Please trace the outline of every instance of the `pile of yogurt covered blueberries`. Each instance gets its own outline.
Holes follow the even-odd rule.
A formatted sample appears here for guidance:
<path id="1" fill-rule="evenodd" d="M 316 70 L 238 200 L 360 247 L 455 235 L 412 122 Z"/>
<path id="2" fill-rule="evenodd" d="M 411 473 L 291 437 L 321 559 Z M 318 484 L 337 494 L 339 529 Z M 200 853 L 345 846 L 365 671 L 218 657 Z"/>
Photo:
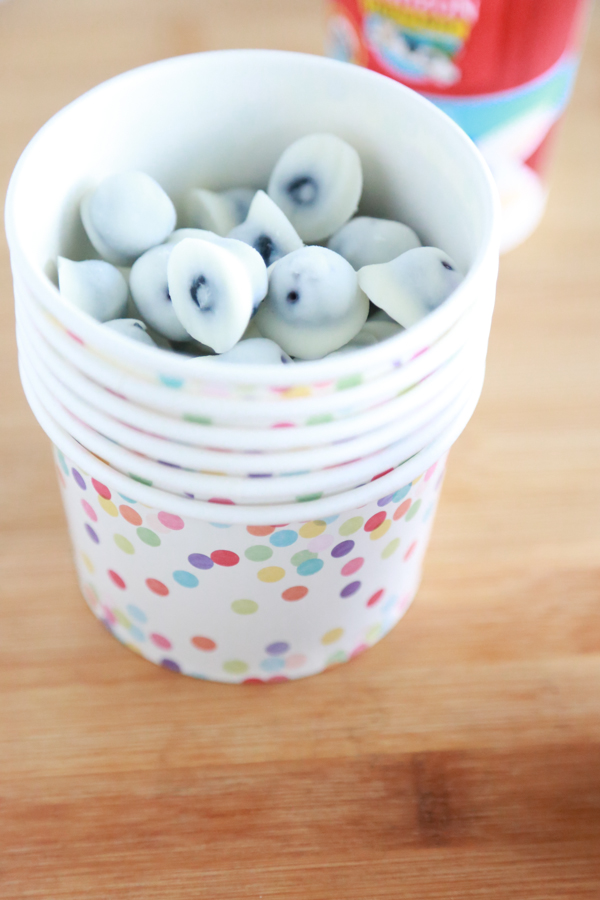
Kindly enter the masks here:
<path id="1" fill-rule="evenodd" d="M 359 154 L 347 142 L 332 134 L 311 134 L 297 140 L 284 151 L 273 169 L 266 191 L 237 187 L 220 193 L 192 188 L 186 196 L 188 227 L 176 230 L 176 208 L 159 184 L 144 172 L 129 172 L 109 176 L 83 198 L 80 217 L 91 243 L 102 259 L 78 262 L 58 257 L 59 291 L 64 298 L 109 327 L 136 340 L 182 352 L 194 358 L 207 356 L 232 362 L 279 364 L 319 358 L 370 346 L 412 325 L 442 303 L 463 279 L 452 259 L 435 247 L 423 247 L 413 229 L 396 221 L 360 216 L 353 218 L 361 198 L 363 179 Z"/>

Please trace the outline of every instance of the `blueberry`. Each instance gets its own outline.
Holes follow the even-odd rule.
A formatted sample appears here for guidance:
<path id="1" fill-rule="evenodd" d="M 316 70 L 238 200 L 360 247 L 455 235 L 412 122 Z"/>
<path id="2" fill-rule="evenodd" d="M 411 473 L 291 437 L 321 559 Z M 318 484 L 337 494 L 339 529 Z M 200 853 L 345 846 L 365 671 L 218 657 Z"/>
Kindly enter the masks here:
<path id="1" fill-rule="evenodd" d="M 369 306 L 367 298 L 358 286 L 357 275 L 348 262 L 332 251 L 320 246 L 310 246 L 289 253 L 273 265 L 269 271 L 269 290 L 256 315 L 256 322 L 261 333 L 275 341 L 290 355 L 302 359 L 319 358 L 343 346 L 359 332 L 367 317 Z"/>
<path id="2" fill-rule="evenodd" d="M 444 302 L 461 282 L 462 278 L 453 260 L 442 251 L 433 247 L 420 247 L 406 252 L 390 262 L 365 266 L 358 273 L 359 284 L 373 303 L 385 311 L 397 322 L 406 328 L 417 322 Z"/>
<path id="3" fill-rule="evenodd" d="M 81 216 L 84 227 L 92 244 L 103 258 L 117 265 L 130 265 L 147 250 L 163 242 L 174 229 L 176 222 L 176 212 L 172 202 L 160 185 L 148 175 L 142 172 L 128 172 L 109 176 L 83 198 L 81 206 Z"/>
<path id="4" fill-rule="evenodd" d="M 328 238 L 350 218 L 357 208 L 362 191 L 362 172 L 360 159 L 356 150 L 340 138 L 332 134 L 311 134 L 298 139 L 285 150 L 274 167 L 268 186 L 268 194 L 283 211 L 303 241 L 314 242 Z"/>
<path id="5" fill-rule="evenodd" d="M 67 301 L 101 322 L 117 318 L 125 313 L 128 297 L 128 288 L 127 283 L 121 272 L 114 266 L 107 262 L 99 260 L 91 260 L 76 262 L 59 256 L 57 266 L 60 293 Z"/>
<path id="6" fill-rule="evenodd" d="M 293 227 L 282 211 L 264 191 L 258 191 L 255 196 L 250 206 L 246 220 L 231 231 L 228 236 L 244 242 L 253 247 L 262 257 L 267 267 L 286 254 L 302 247 L 303 243 Z"/>
<path id="7" fill-rule="evenodd" d="M 328 247 L 343 256 L 357 270 L 366 265 L 388 262 L 407 251 L 422 246 L 419 238 L 411 228 L 397 221 L 360 216 L 352 219 L 334 234 L 327 243 Z"/>
<path id="8" fill-rule="evenodd" d="M 168 261 L 173 249 L 173 244 L 168 243 L 149 250 L 134 263 L 130 275 L 130 289 L 137 309 L 145 321 L 160 334 L 173 341 L 186 341 L 189 336 L 174 310 L 169 291 L 167 275 Z"/>

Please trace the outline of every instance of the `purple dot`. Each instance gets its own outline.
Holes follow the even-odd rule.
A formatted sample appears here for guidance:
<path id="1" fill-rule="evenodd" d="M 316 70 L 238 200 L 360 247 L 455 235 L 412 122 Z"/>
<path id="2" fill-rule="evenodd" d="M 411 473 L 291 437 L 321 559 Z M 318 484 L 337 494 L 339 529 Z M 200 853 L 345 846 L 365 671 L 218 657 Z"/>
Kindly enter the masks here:
<path id="1" fill-rule="evenodd" d="M 188 556 L 188 560 L 191 565 L 197 568 L 205 570 L 210 569 L 214 566 L 214 562 L 210 557 L 200 553 L 193 553 Z"/>
<path id="2" fill-rule="evenodd" d="M 162 460 L 158 460 L 158 463 L 165 466 L 177 469 L 181 469 L 182 468 L 180 465 L 167 461 Z"/>
<path id="3" fill-rule="evenodd" d="M 71 469 L 75 481 L 82 490 L 86 490 L 86 485 L 84 480 L 80 473 L 74 468 Z"/>
<path id="4" fill-rule="evenodd" d="M 94 543 L 99 544 L 99 538 L 97 534 L 93 528 L 88 524 L 86 522 L 85 527 L 85 528 L 87 532 L 90 537 L 94 542 Z"/>
<path id="5" fill-rule="evenodd" d="M 341 598 L 345 598 L 351 596 L 359 590 L 361 586 L 361 581 L 354 581 L 345 586 L 340 593 Z"/>
<path id="6" fill-rule="evenodd" d="M 268 473 L 249 473 L 248 477 L 253 478 L 265 478 L 272 477 L 272 474 Z"/>
<path id="7" fill-rule="evenodd" d="M 331 552 L 331 556 L 335 558 L 339 558 L 344 556 L 351 552 L 355 545 L 354 541 L 350 540 L 342 542 L 334 547 Z"/>
<path id="8" fill-rule="evenodd" d="M 275 656 L 280 655 L 286 653 L 290 649 L 290 645 L 285 642 L 274 642 L 266 647 L 265 649 L 268 654 Z"/>
<path id="9" fill-rule="evenodd" d="M 377 504 L 380 508 L 386 505 L 391 502 L 395 494 L 391 494 L 378 500 Z"/>
<path id="10" fill-rule="evenodd" d="M 173 660 L 166 658 L 161 660 L 160 664 L 161 666 L 174 672 L 180 672 L 181 670 L 179 664 Z"/>

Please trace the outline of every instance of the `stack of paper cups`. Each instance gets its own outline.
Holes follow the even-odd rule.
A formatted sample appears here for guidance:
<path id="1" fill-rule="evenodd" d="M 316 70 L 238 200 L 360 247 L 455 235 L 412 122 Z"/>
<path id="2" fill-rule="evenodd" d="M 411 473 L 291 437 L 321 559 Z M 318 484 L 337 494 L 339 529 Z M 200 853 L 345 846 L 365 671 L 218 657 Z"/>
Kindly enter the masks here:
<path id="1" fill-rule="evenodd" d="M 26 149 L 14 173 L 7 202 L 7 226 L 15 286 L 21 377 L 32 410 L 55 446 L 58 469 L 82 590 L 91 609 L 121 641 L 152 661 L 193 676 L 229 682 L 286 680 L 311 674 L 348 659 L 383 636 L 403 614 L 415 594 L 448 451 L 469 420 L 481 390 L 498 263 L 497 204 L 490 176 L 473 144 L 445 115 L 413 92 L 377 74 L 316 57 L 268 51 L 229 51 L 169 59 L 117 77 L 76 101 L 52 119 Z M 429 244 L 444 248 L 465 272 L 464 282 L 444 304 L 414 327 L 374 347 L 331 358 L 279 367 L 198 361 L 129 341 L 63 301 L 53 281 L 56 256 L 89 257 L 78 216 L 79 199 L 94 181 L 111 172 L 138 169 L 155 176 L 178 204 L 186 187 L 197 185 L 218 189 L 241 184 L 262 187 L 281 150 L 300 135 L 320 131 L 337 133 L 358 149 L 366 182 L 360 211 L 405 221 Z"/>

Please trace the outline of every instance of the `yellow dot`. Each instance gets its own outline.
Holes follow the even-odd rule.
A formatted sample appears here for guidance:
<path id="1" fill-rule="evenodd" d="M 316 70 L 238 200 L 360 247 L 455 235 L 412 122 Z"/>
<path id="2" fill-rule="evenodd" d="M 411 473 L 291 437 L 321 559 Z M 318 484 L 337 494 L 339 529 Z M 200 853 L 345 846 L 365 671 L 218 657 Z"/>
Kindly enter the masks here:
<path id="1" fill-rule="evenodd" d="M 293 387 L 289 388 L 282 393 L 285 398 L 289 398 L 308 397 L 312 395 L 312 390 L 308 386 L 298 385 Z"/>
<path id="2" fill-rule="evenodd" d="M 382 628 L 381 624 L 377 623 L 369 628 L 366 634 L 366 643 L 371 644 L 375 643 L 382 635 Z"/>
<path id="3" fill-rule="evenodd" d="M 119 624 L 128 629 L 131 627 L 131 622 L 121 611 L 117 609 L 113 609 L 113 613 L 115 617 Z"/>
<path id="4" fill-rule="evenodd" d="M 334 628 L 326 633 L 321 639 L 321 644 L 328 645 L 333 643 L 340 639 L 344 635 L 344 630 L 341 628 Z"/>
<path id="5" fill-rule="evenodd" d="M 118 517 L 118 512 L 117 508 L 113 502 L 99 495 L 98 496 L 98 501 L 100 505 L 109 515 L 114 517 Z"/>
<path id="6" fill-rule="evenodd" d="M 242 661 L 238 660 L 233 660 L 223 663 L 223 669 L 227 672 L 231 674 L 241 674 L 245 673 L 248 669 L 248 664 Z"/>
<path id="7" fill-rule="evenodd" d="M 285 575 L 285 571 L 283 568 L 276 566 L 272 566 L 261 569 L 256 575 L 262 582 L 270 583 L 280 581 Z"/>
<path id="8" fill-rule="evenodd" d="M 412 483 L 413 487 L 423 476 L 422 474 L 413 479 Z"/>
<path id="9" fill-rule="evenodd" d="M 135 645 L 130 643 L 124 642 L 123 646 L 132 651 L 138 655 L 142 656 L 143 655 L 140 649 Z"/>
<path id="10" fill-rule="evenodd" d="M 232 602 L 231 607 L 234 612 L 241 615 L 250 615 L 254 613 L 258 610 L 258 605 L 255 601 L 248 599 L 240 599 Z"/>
<path id="11" fill-rule="evenodd" d="M 121 534 L 115 534 L 113 537 L 115 544 L 124 552 L 130 555 L 134 554 L 135 550 L 131 542 Z"/>
<path id="12" fill-rule="evenodd" d="M 370 540 L 377 540 L 382 537 L 387 533 L 391 526 L 393 520 L 389 519 L 384 520 L 380 526 L 370 533 Z"/>
<path id="13" fill-rule="evenodd" d="M 386 546 L 381 555 L 383 559 L 387 559 L 395 553 L 398 549 L 400 545 L 400 538 L 395 538 Z"/>
<path id="14" fill-rule="evenodd" d="M 82 553 L 82 558 L 85 566 L 87 570 L 90 574 L 94 574 L 94 567 L 91 561 L 87 555 L 88 554 Z"/>
<path id="15" fill-rule="evenodd" d="M 316 520 L 304 524 L 299 530 L 299 534 L 304 538 L 313 538 L 318 536 L 324 532 L 327 526 L 325 522 L 321 520 Z"/>

